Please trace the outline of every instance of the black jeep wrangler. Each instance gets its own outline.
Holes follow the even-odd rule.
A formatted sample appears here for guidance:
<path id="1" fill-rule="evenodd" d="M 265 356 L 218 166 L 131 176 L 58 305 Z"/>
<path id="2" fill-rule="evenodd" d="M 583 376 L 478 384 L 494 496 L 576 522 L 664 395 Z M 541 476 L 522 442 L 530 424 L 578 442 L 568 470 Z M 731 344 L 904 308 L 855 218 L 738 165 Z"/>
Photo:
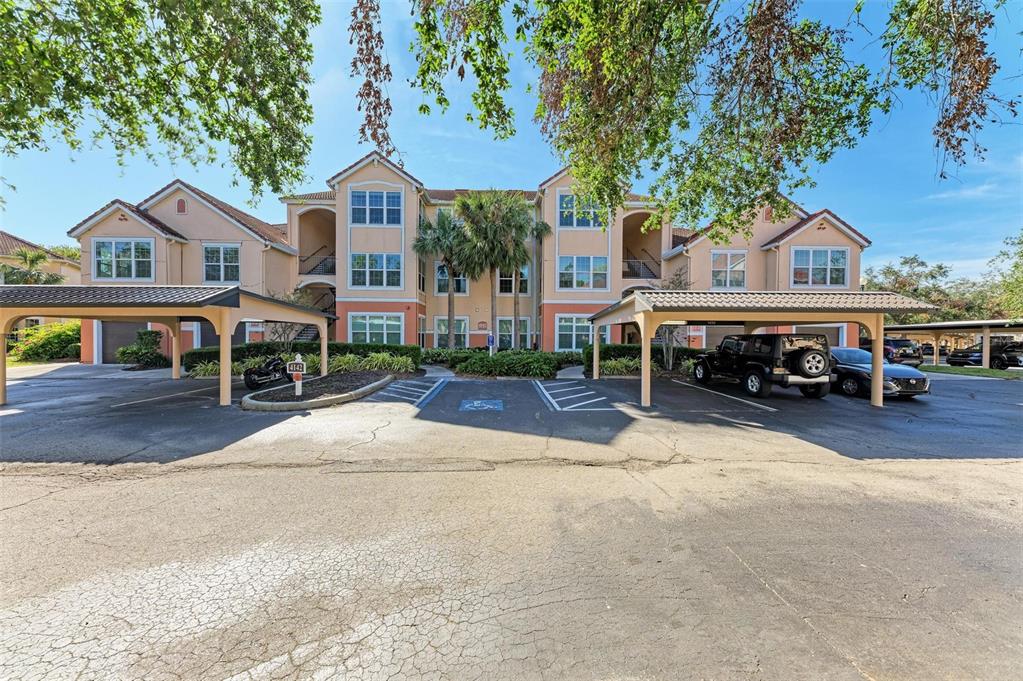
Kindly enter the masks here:
<path id="1" fill-rule="evenodd" d="M 805 397 L 822 398 L 830 392 L 832 362 L 827 337 L 823 335 L 797 334 L 752 334 L 726 336 L 716 350 L 702 354 L 697 358 L 693 374 L 697 382 L 707 384 L 715 374 L 740 378 L 742 386 L 747 394 L 757 397 L 768 397 L 774 384 L 784 387 L 797 386 Z"/>

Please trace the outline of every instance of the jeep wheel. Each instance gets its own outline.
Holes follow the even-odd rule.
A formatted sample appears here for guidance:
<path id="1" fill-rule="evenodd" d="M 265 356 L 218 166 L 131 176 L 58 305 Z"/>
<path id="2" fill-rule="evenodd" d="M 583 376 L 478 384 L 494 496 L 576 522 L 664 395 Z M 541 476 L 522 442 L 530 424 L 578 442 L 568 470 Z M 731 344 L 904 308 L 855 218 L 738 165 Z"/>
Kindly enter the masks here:
<path id="1" fill-rule="evenodd" d="M 824 353 L 819 350 L 813 349 L 807 349 L 800 354 L 796 360 L 796 372 L 807 378 L 816 378 L 825 374 L 829 368 L 829 363 L 827 358 Z"/>
<path id="2" fill-rule="evenodd" d="M 696 363 L 693 369 L 695 381 L 702 384 L 708 384 L 711 380 L 711 370 L 706 361 L 702 360 Z"/>
<path id="3" fill-rule="evenodd" d="M 743 389 L 748 395 L 756 397 L 765 398 L 770 395 L 772 386 L 771 383 L 765 380 L 763 374 L 757 370 L 750 370 L 744 376 L 742 380 Z"/>
<path id="4" fill-rule="evenodd" d="M 816 399 L 822 398 L 829 394 L 830 390 L 830 383 L 818 383 L 820 384 L 801 385 L 799 388 L 804 397 Z"/>

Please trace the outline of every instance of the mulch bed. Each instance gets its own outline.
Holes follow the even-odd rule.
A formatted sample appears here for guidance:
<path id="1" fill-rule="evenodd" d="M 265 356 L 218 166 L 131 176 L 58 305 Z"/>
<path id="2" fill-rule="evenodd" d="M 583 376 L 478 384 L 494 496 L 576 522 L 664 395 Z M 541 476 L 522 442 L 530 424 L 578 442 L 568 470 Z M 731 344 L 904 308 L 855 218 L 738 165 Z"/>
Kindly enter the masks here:
<path id="1" fill-rule="evenodd" d="M 256 399 L 267 402 L 284 402 L 303 401 L 321 397 L 339 395 L 353 391 L 380 380 L 389 374 L 382 371 L 357 371 L 348 373 L 337 373 L 329 374 L 325 377 L 304 381 L 301 396 L 296 396 L 294 384 L 289 383 L 261 394 Z"/>

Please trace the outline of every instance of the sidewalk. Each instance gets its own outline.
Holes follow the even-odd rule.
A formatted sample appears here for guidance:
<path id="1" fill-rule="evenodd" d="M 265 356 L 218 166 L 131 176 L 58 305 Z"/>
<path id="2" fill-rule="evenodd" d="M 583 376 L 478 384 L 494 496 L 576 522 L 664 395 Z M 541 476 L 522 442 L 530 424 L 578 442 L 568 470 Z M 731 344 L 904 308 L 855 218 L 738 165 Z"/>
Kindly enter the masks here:
<path id="1" fill-rule="evenodd" d="M 170 378 L 170 368 L 140 371 L 123 371 L 123 365 L 115 364 L 96 365 L 73 363 L 43 363 L 18 366 L 11 366 L 7 368 L 7 380 L 28 379 L 78 379 L 101 378 L 134 379 L 144 379 L 149 380 Z"/>

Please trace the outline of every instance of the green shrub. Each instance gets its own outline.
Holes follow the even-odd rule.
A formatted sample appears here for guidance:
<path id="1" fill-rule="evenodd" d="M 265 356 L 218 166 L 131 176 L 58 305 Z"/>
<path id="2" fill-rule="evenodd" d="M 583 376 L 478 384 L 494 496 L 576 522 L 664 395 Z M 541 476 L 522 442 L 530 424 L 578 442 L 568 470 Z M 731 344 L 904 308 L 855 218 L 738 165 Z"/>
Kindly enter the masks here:
<path id="1" fill-rule="evenodd" d="M 352 354 L 343 354 L 341 355 L 330 356 L 328 364 L 328 371 L 331 373 L 346 373 L 359 370 L 361 369 L 362 357 Z"/>
<path id="2" fill-rule="evenodd" d="M 457 368 L 457 366 L 478 354 L 488 354 L 487 348 L 431 348 L 423 351 L 423 363 L 445 365 L 453 369 Z"/>
<path id="3" fill-rule="evenodd" d="M 12 347 L 11 354 L 23 360 L 32 361 L 48 361 L 69 358 L 77 359 L 80 355 L 81 324 L 78 320 L 73 322 L 46 324 L 30 327 L 19 332 L 19 339 Z"/>
<path id="4" fill-rule="evenodd" d="M 218 376 L 220 366 L 219 361 L 203 361 L 192 366 L 187 375 L 191 378 Z"/>
<path id="5" fill-rule="evenodd" d="M 422 349 L 416 345 L 357 344 L 353 343 L 328 342 L 328 355 L 356 354 L 363 357 L 375 352 L 384 352 L 392 355 L 405 356 L 412 360 L 414 367 L 418 368 L 422 360 Z M 232 346 L 232 361 L 239 361 L 252 357 L 283 355 L 284 350 L 281 343 L 272 341 L 264 341 Z M 201 362 L 215 361 L 219 360 L 219 348 L 215 346 L 193 349 L 183 354 L 183 365 L 188 369 Z M 320 350 L 320 341 L 297 341 L 292 344 L 291 353 L 285 360 L 292 360 L 295 353 L 302 354 L 308 365 L 310 359 L 314 354 L 318 357 Z"/>
<path id="6" fill-rule="evenodd" d="M 601 360 L 621 358 L 639 358 L 641 354 L 641 346 L 637 344 L 606 344 L 602 343 L 600 347 L 600 356 Z M 685 359 L 692 359 L 705 351 L 702 349 L 679 347 L 674 347 L 675 362 Z M 666 365 L 661 345 L 658 341 L 651 346 L 651 359 L 662 366 Z M 583 363 L 585 367 L 591 367 L 593 356 L 592 345 L 586 345 L 583 351 Z"/>
<path id="7" fill-rule="evenodd" d="M 410 358 L 403 356 L 397 356 L 386 353 L 372 353 L 362 359 L 361 364 L 361 369 L 366 370 L 370 370 L 387 371 L 393 373 L 413 373 L 416 369 Z"/>
<path id="8" fill-rule="evenodd" d="M 485 376 L 499 376 L 545 378 L 552 378 L 556 375 L 558 364 L 555 353 L 521 350 L 517 351 L 504 351 L 491 356 L 485 353 L 476 353 L 458 365 L 458 373 Z"/>
<path id="9" fill-rule="evenodd" d="M 557 360 L 559 370 L 569 366 L 577 366 L 583 364 L 583 355 L 581 352 L 573 351 L 564 351 L 555 353 Z"/>
<path id="10" fill-rule="evenodd" d="M 129 345 L 118 348 L 115 353 L 118 362 L 124 364 L 130 364 L 140 368 L 156 368 L 170 366 L 171 360 L 160 352 L 160 343 L 163 335 L 160 331 L 146 330 L 138 330 L 136 336 L 136 341 Z"/>
<path id="11" fill-rule="evenodd" d="M 600 371 L 602 375 L 609 376 L 619 376 L 632 374 L 641 370 L 641 362 L 640 358 L 622 357 L 603 360 L 600 363 Z"/>

